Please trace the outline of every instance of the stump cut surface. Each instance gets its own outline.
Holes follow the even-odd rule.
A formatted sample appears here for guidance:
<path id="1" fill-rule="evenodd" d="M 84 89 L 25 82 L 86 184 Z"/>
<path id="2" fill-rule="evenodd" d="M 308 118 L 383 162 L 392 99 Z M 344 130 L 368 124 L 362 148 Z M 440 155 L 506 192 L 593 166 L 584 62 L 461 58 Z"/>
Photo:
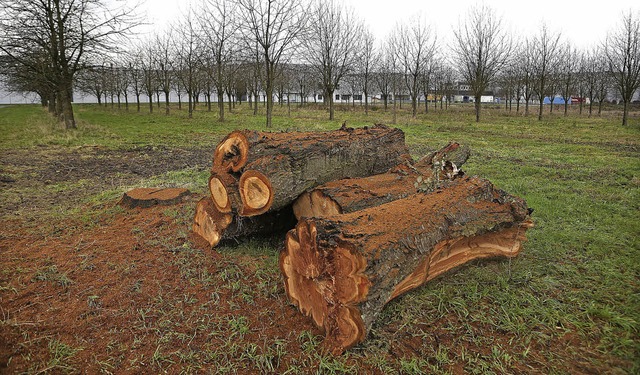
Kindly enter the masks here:
<path id="1" fill-rule="evenodd" d="M 181 202 L 183 198 L 190 194 L 189 190 L 184 188 L 136 188 L 125 193 L 118 204 L 130 208 L 137 208 L 135 207 L 145 208 L 157 205 L 172 205 Z"/>

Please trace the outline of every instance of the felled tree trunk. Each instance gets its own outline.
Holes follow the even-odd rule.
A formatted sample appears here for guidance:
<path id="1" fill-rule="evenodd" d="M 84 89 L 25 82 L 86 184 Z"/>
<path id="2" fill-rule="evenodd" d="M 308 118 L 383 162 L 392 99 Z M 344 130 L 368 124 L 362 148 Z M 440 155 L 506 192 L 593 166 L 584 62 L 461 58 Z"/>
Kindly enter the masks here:
<path id="1" fill-rule="evenodd" d="M 497 189 L 488 181 L 476 177 L 459 179 L 429 194 L 420 193 L 378 206 L 351 213 L 323 218 L 302 218 L 295 229 L 288 232 L 279 263 L 284 276 L 286 292 L 293 304 L 325 331 L 325 345 L 333 352 L 338 354 L 362 341 L 385 304 L 402 293 L 416 287 L 449 270 L 474 259 L 499 256 L 512 257 L 519 253 L 526 229 L 530 226 L 528 209 L 524 201 Z"/>
<path id="2" fill-rule="evenodd" d="M 379 205 L 403 198 L 415 193 L 419 190 L 425 192 L 433 190 L 443 181 L 450 181 L 465 174 L 459 169 L 466 161 L 469 156 L 468 148 L 453 142 L 441 149 L 423 158 L 414 165 L 407 163 L 395 167 L 385 173 L 359 178 L 345 179 L 329 182 L 301 194 L 292 207 L 297 218 L 306 217 L 326 217 L 332 215 L 352 212 Z"/>
<path id="3" fill-rule="evenodd" d="M 193 222 L 192 231 L 206 240 L 211 247 L 215 247 L 221 242 L 229 240 L 235 240 L 252 236 L 268 235 L 279 232 L 283 233 L 295 225 L 295 218 L 291 208 L 267 213 L 268 214 L 252 217 L 243 217 L 229 213 L 224 213 L 219 211 L 210 197 L 205 197 L 198 202 Z"/>
<path id="4" fill-rule="evenodd" d="M 230 134 L 218 145 L 214 154 L 213 170 L 216 174 L 224 171 L 229 174 L 239 175 L 238 187 L 241 203 L 237 209 L 237 213 L 242 216 L 253 216 L 262 214 L 270 210 L 276 211 L 289 205 L 304 191 L 326 182 L 347 177 L 361 177 L 384 172 L 394 166 L 411 159 L 404 141 L 404 133 L 400 130 L 378 125 L 373 127 L 353 129 L 344 127 L 336 131 L 324 132 L 271 133 L 250 131 L 237 131 Z M 223 206 L 226 200 L 222 195 L 212 195 L 218 206 Z M 221 184 L 227 192 L 235 187 L 229 186 L 220 178 Z"/>

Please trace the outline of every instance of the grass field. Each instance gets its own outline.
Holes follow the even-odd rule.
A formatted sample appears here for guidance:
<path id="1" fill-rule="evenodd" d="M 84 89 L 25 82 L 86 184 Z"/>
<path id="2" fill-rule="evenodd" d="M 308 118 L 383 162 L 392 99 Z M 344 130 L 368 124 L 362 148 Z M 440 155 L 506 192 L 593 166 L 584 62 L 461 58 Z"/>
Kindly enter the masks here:
<path id="1" fill-rule="evenodd" d="M 323 353 L 320 332 L 286 302 L 276 262 L 282 238 L 256 239 L 211 250 L 197 247 L 189 233 L 196 197 L 204 195 L 214 146 L 230 130 L 245 128 L 264 130 L 264 115 L 254 116 L 246 106 L 236 108 L 221 125 L 214 114 L 199 109 L 192 120 L 174 107 L 171 115 L 140 113 L 81 104 L 76 108 L 79 130 L 66 131 L 37 106 L 0 107 L 0 367 L 0 372 L 181 373 L 392 373 L 410 374 L 469 373 L 611 374 L 640 373 L 640 114 L 633 111 L 629 127 L 621 127 L 615 109 L 591 118 L 572 113 L 566 118 L 556 111 L 542 121 L 497 107 L 485 107 L 481 124 L 475 123 L 472 107 L 456 106 L 411 118 L 403 107 L 394 126 L 392 114 L 376 107 L 366 116 L 360 107 L 341 106 L 332 122 L 321 109 L 276 106 L 273 130 L 336 130 L 343 122 L 352 127 L 381 123 L 402 128 L 414 158 L 454 140 L 471 146 L 472 156 L 464 168 L 467 174 L 483 176 L 510 193 L 523 197 L 534 210 L 535 227 L 530 230 L 522 254 L 511 261 L 473 262 L 389 303 L 365 342 L 338 358 Z M 194 191 L 194 198 L 179 206 L 144 211 L 127 211 L 114 204 L 126 189 L 138 186 L 181 186 Z"/>

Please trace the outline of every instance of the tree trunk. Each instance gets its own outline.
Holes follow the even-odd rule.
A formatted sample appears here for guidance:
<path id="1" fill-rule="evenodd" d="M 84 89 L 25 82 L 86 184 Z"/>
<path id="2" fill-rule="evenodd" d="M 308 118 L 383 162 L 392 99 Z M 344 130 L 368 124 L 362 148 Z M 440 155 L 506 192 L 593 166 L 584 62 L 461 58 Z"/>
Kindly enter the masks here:
<path id="1" fill-rule="evenodd" d="M 475 112 L 476 122 L 480 122 L 480 118 L 481 102 L 481 96 L 477 95 L 475 97 Z"/>
<path id="2" fill-rule="evenodd" d="M 60 93 L 62 116 L 66 129 L 75 129 L 77 128 L 74 116 L 72 104 L 72 94 L 73 90 L 71 80 L 65 84 L 64 83 Z"/>
<path id="3" fill-rule="evenodd" d="M 164 90 L 165 98 L 165 113 L 167 116 L 170 115 L 170 93 L 167 89 L 165 92 Z"/>
<path id="4" fill-rule="evenodd" d="M 443 181 L 456 179 L 464 174 L 459 168 L 465 163 L 470 154 L 469 148 L 453 142 L 443 148 L 421 159 L 412 166 L 408 163 L 395 167 L 388 172 L 366 177 L 335 180 L 319 186 L 300 195 L 293 205 L 293 210 L 297 219 L 304 217 L 325 217 L 333 215 L 352 212 L 379 205 L 407 197 L 419 191 L 423 192 L 435 190 Z"/>
<path id="5" fill-rule="evenodd" d="M 326 338 L 324 346 L 335 354 L 339 354 L 363 340 L 385 305 L 394 298 L 433 279 L 441 274 L 472 260 L 490 257 L 513 257 L 519 253 L 526 229 L 531 226 L 528 209 L 524 201 L 497 189 L 488 181 L 477 178 L 464 178 L 448 187 L 429 194 L 418 194 L 379 206 L 352 213 L 324 218 L 304 218 L 286 235 L 285 246 L 280 255 L 279 265 L 284 277 L 285 289 L 290 300 L 304 314 L 311 317 L 315 324 L 323 329 Z"/>
<path id="6" fill-rule="evenodd" d="M 628 122 L 628 117 L 629 105 L 628 101 L 623 101 L 623 111 L 622 126 L 626 126 Z"/>
<path id="7" fill-rule="evenodd" d="M 238 187 L 242 203 L 237 209 L 238 213 L 243 216 L 259 215 L 271 210 L 279 210 L 292 203 L 302 193 L 308 189 L 333 180 L 349 177 L 361 177 L 384 172 L 390 168 L 411 159 L 404 141 L 404 133 L 400 130 L 379 125 L 369 128 L 350 129 L 344 126 L 339 130 L 328 132 L 271 133 L 245 130 L 232 132 L 218 145 L 214 154 L 213 169 L 216 173 L 223 171 L 240 176 L 238 182 Z M 222 207 L 226 205 L 225 198 L 220 196 L 217 203 Z M 227 187 L 221 179 L 226 191 L 233 190 L 233 186 Z"/>
<path id="8" fill-rule="evenodd" d="M 55 93 L 53 90 L 49 93 L 48 104 L 48 112 L 51 114 L 55 114 L 56 112 L 56 108 L 57 104 L 56 101 L 57 98 Z"/>
<path id="9" fill-rule="evenodd" d="M 224 114 L 224 96 L 223 98 L 224 93 L 222 90 L 218 90 L 217 93 L 217 98 L 219 114 L 219 121 L 223 123 L 225 119 Z"/>
<path id="10" fill-rule="evenodd" d="M 330 121 L 334 120 L 334 91 L 328 92 L 330 91 L 328 91 L 326 96 L 328 100 L 330 116 Z"/>
<path id="11" fill-rule="evenodd" d="M 364 97 L 365 95 L 364 101 L 365 111 L 365 115 L 368 115 L 369 104 L 368 99 L 368 92 L 366 91 L 364 91 Z"/>
<path id="12" fill-rule="evenodd" d="M 604 100 L 600 100 L 598 106 L 598 116 L 601 116 L 602 111 L 603 103 Z"/>
<path id="13" fill-rule="evenodd" d="M 539 108 L 538 117 L 538 121 L 542 121 L 543 111 L 543 104 L 544 98 L 542 95 L 541 98 L 539 101 Z"/>

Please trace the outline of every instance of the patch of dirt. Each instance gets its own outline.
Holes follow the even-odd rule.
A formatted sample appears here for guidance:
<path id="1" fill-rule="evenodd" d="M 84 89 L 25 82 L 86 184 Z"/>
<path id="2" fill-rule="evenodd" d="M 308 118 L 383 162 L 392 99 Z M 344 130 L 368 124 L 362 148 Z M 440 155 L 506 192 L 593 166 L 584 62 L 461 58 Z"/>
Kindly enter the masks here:
<path id="1" fill-rule="evenodd" d="M 167 207 L 158 207 L 130 210 L 80 230 L 64 230 L 56 237 L 36 235 L 23 231 L 9 230 L 9 222 L 3 222 L 0 237 L 0 251 L 3 255 L 3 272 L 0 285 L 8 285 L 0 294 L 4 324 L 0 325 L 0 371 L 41 370 L 56 364 L 52 361 L 51 342 L 60 342 L 78 350 L 71 362 L 63 365 L 92 373 L 100 372 L 100 362 L 109 361 L 113 367 L 129 372 L 154 372 L 158 370 L 144 370 L 157 352 L 160 345 L 171 353 L 178 347 L 201 352 L 224 345 L 224 340 L 234 332 L 229 323 L 236 316 L 244 316 L 248 331 L 237 333 L 242 341 L 259 334 L 272 338 L 285 338 L 302 330 L 316 331 L 305 318 L 289 307 L 281 287 L 273 280 L 268 293 L 259 290 L 243 300 L 237 296 L 241 288 L 244 294 L 259 282 L 256 264 L 265 260 L 240 254 L 230 257 L 202 247 L 199 239 L 191 237 L 185 228 L 166 214 Z M 198 197 L 172 208 L 186 214 Z M 156 369 L 169 364 L 156 357 Z M 279 316 L 278 320 L 265 319 L 265 314 Z M 246 284 L 246 290 L 235 283 Z"/>

